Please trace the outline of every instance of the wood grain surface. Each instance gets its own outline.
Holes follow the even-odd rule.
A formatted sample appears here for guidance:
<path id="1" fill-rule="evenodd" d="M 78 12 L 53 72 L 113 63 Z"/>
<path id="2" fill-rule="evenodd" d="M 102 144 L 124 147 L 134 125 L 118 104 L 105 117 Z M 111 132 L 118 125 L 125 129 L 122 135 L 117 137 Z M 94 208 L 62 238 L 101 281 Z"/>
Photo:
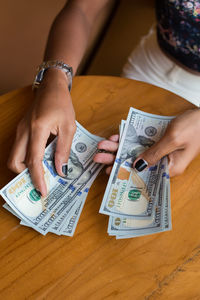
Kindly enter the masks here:
<path id="1" fill-rule="evenodd" d="M 138 238 L 123 240 L 118 240 L 107 235 L 107 227 L 108 217 L 98 213 L 108 178 L 103 171 L 97 178 L 90 191 L 76 230 L 74 237 L 64 237 L 51 234 L 43 236 L 31 229 L 19 225 L 19 220 L 0 207 L 0 299 L 6 300 L 19 299 L 96 299 L 150 299 L 200 299 L 200 195 L 200 156 L 198 156 L 181 176 L 171 179 L 172 217 L 173 231 Z M 72 94 L 77 120 L 92 133 L 106 137 L 118 131 L 118 126 L 122 118 L 126 118 L 130 106 L 152 113 L 164 115 L 174 115 L 194 107 L 190 103 L 171 93 L 153 86 L 131 80 L 114 77 L 87 76 L 74 78 Z M 0 97 L 0 122 L 1 126 L 0 147 L 0 182 L 1 188 L 12 179 L 15 175 L 7 169 L 6 163 L 13 141 L 17 123 L 33 100 L 31 88 L 27 87 L 13 92 Z M 1 197 L 1 205 L 4 202 Z"/>

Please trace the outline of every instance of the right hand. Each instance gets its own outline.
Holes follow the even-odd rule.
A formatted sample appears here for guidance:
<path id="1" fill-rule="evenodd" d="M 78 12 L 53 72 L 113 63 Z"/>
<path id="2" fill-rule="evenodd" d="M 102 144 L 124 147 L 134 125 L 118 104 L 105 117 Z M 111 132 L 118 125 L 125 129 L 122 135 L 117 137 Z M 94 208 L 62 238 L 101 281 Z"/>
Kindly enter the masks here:
<path id="1" fill-rule="evenodd" d="M 108 140 L 103 140 L 98 143 L 98 149 L 107 151 L 110 153 L 98 153 L 94 156 L 93 160 L 97 163 L 100 163 L 108 165 L 108 166 L 106 169 L 106 174 L 110 174 L 115 160 L 117 149 L 118 151 L 119 143 L 119 136 L 117 133 L 116 135 L 112 135 Z"/>
<path id="2" fill-rule="evenodd" d="M 17 128 L 16 138 L 8 162 L 8 166 L 13 172 L 20 173 L 28 166 L 35 188 L 41 192 L 42 196 L 46 196 L 48 192 L 46 186 L 44 178 L 44 172 L 42 162 L 44 155 L 46 144 L 50 134 L 56 135 L 58 136 L 55 156 L 55 165 L 57 172 L 60 176 L 65 176 L 62 171 L 62 165 L 68 161 L 73 137 L 76 130 L 75 118 L 75 114 L 72 103 L 70 94 L 68 88 L 68 84 L 66 76 L 61 70 L 53 69 L 49 69 L 45 75 L 43 82 L 36 92 L 35 98 L 31 108 L 20 122 Z"/>

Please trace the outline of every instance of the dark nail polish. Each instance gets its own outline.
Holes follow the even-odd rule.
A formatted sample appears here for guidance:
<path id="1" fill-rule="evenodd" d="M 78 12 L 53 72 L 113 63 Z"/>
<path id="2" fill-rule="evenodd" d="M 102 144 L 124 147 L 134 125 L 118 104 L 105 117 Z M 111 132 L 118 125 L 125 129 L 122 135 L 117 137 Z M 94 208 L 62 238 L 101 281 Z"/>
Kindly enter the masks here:
<path id="1" fill-rule="evenodd" d="M 68 170 L 68 165 L 66 164 L 65 163 L 62 167 L 62 171 L 65 175 L 66 176 L 67 176 Z"/>
<path id="2" fill-rule="evenodd" d="M 115 153 L 107 150 L 101 149 L 97 149 L 97 153 L 105 153 L 112 154 Z"/>
<path id="3" fill-rule="evenodd" d="M 97 149 L 97 153 L 105 153 L 107 152 L 103 149 Z"/>
<path id="4" fill-rule="evenodd" d="M 141 159 L 137 161 L 135 165 L 136 170 L 140 172 L 144 170 L 148 165 L 146 161 L 142 159 Z"/>
<path id="5" fill-rule="evenodd" d="M 37 189 L 36 190 L 37 192 L 40 197 L 42 196 L 40 191 Z"/>

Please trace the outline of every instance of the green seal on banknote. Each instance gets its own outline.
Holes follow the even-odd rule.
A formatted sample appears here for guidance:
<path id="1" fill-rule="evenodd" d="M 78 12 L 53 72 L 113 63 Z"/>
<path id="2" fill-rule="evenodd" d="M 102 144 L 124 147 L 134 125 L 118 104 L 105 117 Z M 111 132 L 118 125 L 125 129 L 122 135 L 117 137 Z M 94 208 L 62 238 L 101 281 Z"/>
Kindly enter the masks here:
<path id="1" fill-rule="evenodd" d="M 140 191 L 136 189 L 133 189 L 128 192 L 128 196 L 129 200 L 133 201 L 137 201 L 140 197 L 141 196 L 141 192 Z"/>
<path id="2" fill-rule="evenodd" d="M 39 201 L 41 199 L 41 195 L 38 193 L 36 189 L 32 189 L 29 194 L 31 200 L 35 201 Z"/>

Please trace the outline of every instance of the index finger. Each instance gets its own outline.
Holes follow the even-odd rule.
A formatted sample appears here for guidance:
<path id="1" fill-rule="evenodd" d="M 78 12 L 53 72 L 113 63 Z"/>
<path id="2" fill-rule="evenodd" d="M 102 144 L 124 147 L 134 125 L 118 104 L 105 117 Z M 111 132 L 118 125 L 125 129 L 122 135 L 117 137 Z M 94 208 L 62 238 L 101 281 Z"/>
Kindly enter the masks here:
<path id="1" fill-rule="evenodd" d="M 37 190 L 39 190 L 44 198 L 47 194 L 47 189 L 46 184 L 44 178 L 44 171 L 42 162 L 43 160 L 46 145 L 48 138 L 50 134 L 50 131 L 45 128 L 36 128 L 31 131 L 30 141 L 28 147 L 26 163 L 29 169 L 32 180 L 34 185 Z"/>

